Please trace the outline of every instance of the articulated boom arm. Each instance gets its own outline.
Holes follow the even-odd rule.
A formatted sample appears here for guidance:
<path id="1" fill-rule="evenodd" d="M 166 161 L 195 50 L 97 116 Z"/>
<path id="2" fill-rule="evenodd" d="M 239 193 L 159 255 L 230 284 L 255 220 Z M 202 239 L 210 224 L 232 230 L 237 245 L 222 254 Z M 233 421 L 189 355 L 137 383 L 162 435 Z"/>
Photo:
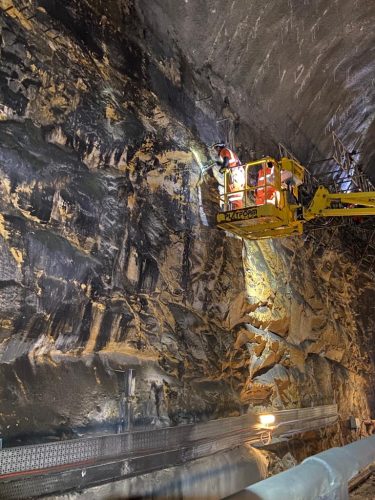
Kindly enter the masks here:
<path id="1" fill-rule="evenodd" d="M 342 216 L 346 217 L 375 215 L 375 192 L 336 193 L 332 194 L 325 187 L 320 186 L 316 192 L 312 201 L 308 208 L 303 210 L 303 218 L 307 221 L 315 218 L 322 217 Z"/>

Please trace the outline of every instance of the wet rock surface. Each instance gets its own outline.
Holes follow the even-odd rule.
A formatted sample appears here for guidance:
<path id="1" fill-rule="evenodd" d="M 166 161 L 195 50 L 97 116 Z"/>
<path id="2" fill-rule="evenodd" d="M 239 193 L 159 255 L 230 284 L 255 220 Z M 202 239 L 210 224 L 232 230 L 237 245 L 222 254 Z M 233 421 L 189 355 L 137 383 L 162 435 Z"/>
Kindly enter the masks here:
<path id="1" fill-rule="evenodd" d="M 303 239 L 277 242 L 245 243 L 214 228 L 214 217 L 218 204 L 216 179 L 211 175 L 202 176 L 199 163 L 207 161 L 207 151 L 202 141 L 217 134 L 214 110 L 193 101 L 194 92 L 206 90 L 184 56 L 156 59 L 157 37 L 149 38 L 148 25 L 131 3 L 72 2 L 40 2 L 31 20 L 16 2 L 11 10 L 0 18 L 1 34 L 0 208 L 0 328 L 1 432 L 6 444 L 20 444 L 49 437 L 69 438 L 85 429 L 114 430 L 121 418 L 121 401 L 125 391 L 123 371 L 135 369 L 135 393 L 131 397 L 134 426 L 177 424 L 242 413 L 250 408 L 265 409 L 318 405 L 337 401 L 343 425 L 325 444 L 353 438 L 345 422 L 350 415 L 369 417 L 374 354 L 372 345 L 374 287 L 371 275 L 357 271 L 355 263 L 343 257 L 340 251 L 315 255 L 312 245 Z M 265 143 L 272 143 L 272 134 L 265 136 Z"/>
<path id="2" fill-rule="evenodd" d="M 2 367 L 2 436 L 18 436 L 24 443 L 28 435 L 64 434 L 85 426 L 112 426 L 119 418 L 119 402 L 123 392 L 123 376 L 115 370 L 136 369 L 135 424 L 143 425 L 187 422 L 240 411 L 241 405 L 231 387 L 220 378 L 223 343 L 219 336 L 229 339 L 225 319 L 232 303 L 240 291 L 231 285 L 232 275 L 243 277 L 240 242 L 227 240 L 207 222 L 215 212 L 207 200 L 215 196 L 214 186 L 201 185 L 200 170 L 190 150 L 196 142 L 190 130 L 161 109 L 159 100 L 147 87 L 147 74 L 139 60 L 143 56 L 134 49 L 125 57 L 118 40 L 112 63 L 64 31 L 58 39 L 46 42 L 40 37 L 38 21 L 29 31 L 20 12 L 19 17 L 2 17 L 3 95 L 9 115 L 0 123 L 2 184 L 1 208 L 2 260 Z M 17 94 L 8 87 L 16 71 L 18 82 L 34 79 L 33 89 L 19 82 Z M 16 56 L 22 46 L 25 52 L 22 66 Z M 139 63 L 139 77 L 130 70 Z M 12 109 L 8 97 L 11 93 L 14 100 Z M 111 65 L 127 67 L 122 72 Z"/>

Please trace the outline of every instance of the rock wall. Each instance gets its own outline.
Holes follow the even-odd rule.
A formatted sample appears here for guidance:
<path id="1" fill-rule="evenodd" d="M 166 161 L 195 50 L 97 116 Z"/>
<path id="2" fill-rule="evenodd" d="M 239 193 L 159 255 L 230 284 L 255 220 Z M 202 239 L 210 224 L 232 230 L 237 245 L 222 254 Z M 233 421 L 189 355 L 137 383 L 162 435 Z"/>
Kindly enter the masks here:
<path id="1" fill-rule="evenodd" d="M 149 48 L 144 26 L 130 3 L 39 2 L 25 11 L 15 2 L 4 2 L 12 7 L 0 17 L 1 38 L 0 205 L 0 342 L 0 431 L 7 444 L 24 443 L 52 436 L 68 437 L 84 428 L 114 428 L 121 417 L 124 387 L 124 370 L 135 369 L 135 393 L 131 400 L 134 426 L 175 424 L 239 414 L 251 407 L 287 407 L 338 402 L 343 421 L 352 413 L 368 417 L 368 385 L 373 379 L 373 351 L 367 354 L 373 323 L 371 316 L 374 290 L 370 275 L 356 273 L 355 263 L 334 254 L 312 255 L 313 247 L 302 239 L 248 244 L 215 229 L 214 217 L 218 204 L 216 177 L 201 174 L 201 162 L 207 161 L 207 150 L 201 139 L 217 134 L 214 111 L 190 98 L 198 83 L 191 65 L 174 67 L 173 59 L 156 59 L 157 45 Z M 348 437 L 344 424 L 341 436 Z"/>
<path id="2" fill-rule="evenodd" d="M 363 336 L 363 325 L 359 318 L 365 319 L 368 330 L 373 328 L 372 308 L 362 304 L 363 296 L 373 297 L 374 291 L 372 278 L 358 271 L 354 262 L 343 256 L 344 246 L 338 241 L 335 248 L 327 249 L 320 256 L 310 241 L 291 239 L 274 242 L 247 243 L 244 263 L 249 302 L 252 306 L 248 323 L 239 329 L 233 352 L 234 357 L 245 357 L 249 367 L 249 377 L 241 388 L 241 397 L 250 403 L 276 407 L 293 406 L 307 406 L 337 401 L 344 428 L 347 418 L 353 413 L 359 417 L 367 417 L 371 411 L 372 396 L 373 358 L 372 349 Z"/>

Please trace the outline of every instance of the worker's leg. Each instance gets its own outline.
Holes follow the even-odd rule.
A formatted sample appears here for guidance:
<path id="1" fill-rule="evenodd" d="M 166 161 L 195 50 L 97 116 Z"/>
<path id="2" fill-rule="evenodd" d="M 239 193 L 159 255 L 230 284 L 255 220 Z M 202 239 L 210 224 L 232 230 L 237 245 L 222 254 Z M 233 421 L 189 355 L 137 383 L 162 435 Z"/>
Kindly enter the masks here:
<path id="1" fill-rule="evenodd" d="M 264 189 L 262 188 L 258 188 L 256 191 L 255 201 L 256 205 L 263 205 L 265 202 Z"/>

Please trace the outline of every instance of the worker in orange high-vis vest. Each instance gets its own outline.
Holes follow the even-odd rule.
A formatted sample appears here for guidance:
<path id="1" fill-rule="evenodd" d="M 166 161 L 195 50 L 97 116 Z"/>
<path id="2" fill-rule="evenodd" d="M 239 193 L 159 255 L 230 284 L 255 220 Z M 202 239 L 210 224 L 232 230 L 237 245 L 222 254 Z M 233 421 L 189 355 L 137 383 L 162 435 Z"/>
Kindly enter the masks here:
<path id="1" fill-rule="evenodd" d="M 220 172 L 223 173 L 226 169 L 230 169 L 230 173 L 228 187 L 229 192 L 233 192 L 233 194 L 227 195 L 231 210 L 242 208 L 244 195 L 243 191 L 245 186 L 245 177 L 244 170 L 237 155 L 222 142 L 218 142 L 212 145 L 220 159 L 217 163 L 220 167 Z"/>
<path id="2" fill-rule="evenodd" d="M 258 172 L 258 179 L 255 199 L 256 205 L 262 205 L 267 203 L 271 203 L 276 204 L 277 200 L 277 191 L 274 185 L 274 170 L 273 166 L 271 162 L 266 163 L 262 164 Z"/>

